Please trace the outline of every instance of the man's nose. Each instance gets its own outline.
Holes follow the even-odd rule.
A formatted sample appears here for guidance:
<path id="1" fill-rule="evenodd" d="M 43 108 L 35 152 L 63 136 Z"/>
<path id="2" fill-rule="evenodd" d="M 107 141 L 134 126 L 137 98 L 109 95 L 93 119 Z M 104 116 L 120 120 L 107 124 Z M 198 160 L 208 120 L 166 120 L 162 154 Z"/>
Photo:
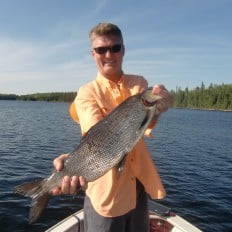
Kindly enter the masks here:
<path id="1" fill-rule="evenodd" d="M 110 57 L 112 55 L 112 51 L 111 53 L 109 49 L 108 49 L 105 54 L 105 57 Z"/>

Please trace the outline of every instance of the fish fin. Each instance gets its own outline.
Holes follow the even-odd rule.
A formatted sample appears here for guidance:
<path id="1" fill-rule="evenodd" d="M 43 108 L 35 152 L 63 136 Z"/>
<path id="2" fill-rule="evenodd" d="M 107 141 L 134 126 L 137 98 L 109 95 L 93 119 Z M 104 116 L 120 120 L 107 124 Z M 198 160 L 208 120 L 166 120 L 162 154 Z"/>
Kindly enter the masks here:
<path id="1" fill-rule="evenodd" d="M 29 182 L 24 183 L 15 187 L 14 189 L 14 193 L 17 193 L 25 196 L 32 197 L 32 195 L 38 192 L 38 189 L 42 187 L 43 179 L 39 179 L 37 180 L 36 180 Z"/>
<path id="2" fill-rule="evenodd" d="M 32 198 L 32 202 L 29 217 L 29 224 L 31 224 L 35 222 L 39 217 L 41 215 L 49 200 L 49 196 L 50 196 L 49 192 L 47 191 L 43 188 L 44 180 L 35 180 L 35 181 L 24 183 L 20 185 L 15 187 L 14 192 L 17 193 L 27 196 Z"/>
<path id="3" fill-rule="evenodd" d="M 144 119 L 141 124 L 139 129 L 143 128 L 146 124 L 149 119 L 149 117 L 147 113 L 146 116 L 145 115 Z"/>
<path id="4" fill-rule="evenodd" d="M 160 116 L 159 115 L 155 115 L 153 110 L 152 112 L 150 111 L 148 111 L 145 116 L 139 128 L 139 130 L 143 128 L 143 127 L 147 127 L 149 123 L 150 123 L 152 119 L 156 119 Z"/>
<path id="5" fill-rule="evenodd" d="M 116 165 L 116 169 L 118 173 L 118 174 L 122 172 L 124 168 L 125 161 L 126 161 L 125 157 Z"/>
<path id="6" fill-rule="evenodd" d="M 29 215 L 29 224 L 31 224 L 35 222 L 41 215 L 43 211 L 47 205 L 49 200 L 50 194 L 47 192 L 46 192 L 41 195 L 37 197 L 32 199 L 32 202 Z"/>

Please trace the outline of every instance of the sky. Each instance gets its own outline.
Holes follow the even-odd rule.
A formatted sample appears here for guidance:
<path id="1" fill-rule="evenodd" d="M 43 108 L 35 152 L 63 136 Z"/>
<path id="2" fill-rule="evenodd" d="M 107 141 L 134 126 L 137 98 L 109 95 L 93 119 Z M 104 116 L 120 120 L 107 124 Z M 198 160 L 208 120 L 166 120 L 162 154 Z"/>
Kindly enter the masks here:
<path id="1" fill-rule="evenodd" d="M 0 93 L 11 93 L 20 95 L 33 93 L 78 91 L 80 86 L 96 78 L 97 70 L 90 52 L 90 45 L 88 34 L 91 28 L 100 22 L 110 22 L 119 26 L 123 34 L 126 51 L 122 68 L 125 73 L 142 75 L 147 79 L 150 86 L 157 84 L 164 84 L 170 90 L 179 87 L 192 89 L 204 83 L 206 87 L 211 84 L 232 84 L 232 31 L 231 27 L 232 17 L 231 11 L 232 7 L 232 0 L 113 0 L 0 0 Z"/>

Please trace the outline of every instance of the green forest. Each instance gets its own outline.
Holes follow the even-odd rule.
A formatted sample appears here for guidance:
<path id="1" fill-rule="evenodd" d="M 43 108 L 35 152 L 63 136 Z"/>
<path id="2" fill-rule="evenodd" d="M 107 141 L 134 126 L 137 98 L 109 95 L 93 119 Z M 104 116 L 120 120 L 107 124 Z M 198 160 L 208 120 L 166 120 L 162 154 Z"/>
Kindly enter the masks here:
<path id="1" fill-rule="evenodd" d="M 224 84 L 218 85 L 214 84 L 210 84 L 209 87 L 205 87 L 203 81 L 200 86 L 190 90 L 186 87 L 183 91 L 180 87 L 176 87 L 176 90 L 170 90 L 174 96 L 175 100 L 174 107 L 179 108 L 206 109 L 217 110 L 225 110 L 232 111 L 232 84 Z M 53 92 L 51 93 L 40 93 L 24 95 L 6 94 L 0 94 L 0 100 L 15 100 L 36 101 L 49 101 L 68 102 L 72 102 L 76 95 L 76 92 Z"/>
<path id="2" fill-rule="evenodd" d="M 232 84 L 224 84 L 220 85 L 212 84 L 207 88 L 205 86 L 203 82 L 202 82 L 201 86 L 191 90 L 190 91 L 187 87 L 183 90 L 179 87 L 176 88 L 176 91 L 172 91 L 173 94 L 175 99 L 174 107 L 187 108 L 203 109 L 222 110 L 232 110 Z"/>
<path id="3" fill-rule="evenodd" d="M 49 101 L 56 102 L 72 102 L 76 95 L 76 92 L 52 92 L 50 93 L 39 93 L 24 95 L 5 94 L 0 94 L 0 100 L 16 100 L 33 101 L 46 101 L 51 102 Z"/>
<path id="4" fill-rule="evenodd" d="M 19 100 L 23 100 L 38 101 L 48 101 L 48 102 L 52 101 L 63 102 L 69 102 L 73 101 L 76 95 L 76 92 L 55 92 L 51 93 L 39 93 L 26 95 L 22 95 L 18 97 Z"/>

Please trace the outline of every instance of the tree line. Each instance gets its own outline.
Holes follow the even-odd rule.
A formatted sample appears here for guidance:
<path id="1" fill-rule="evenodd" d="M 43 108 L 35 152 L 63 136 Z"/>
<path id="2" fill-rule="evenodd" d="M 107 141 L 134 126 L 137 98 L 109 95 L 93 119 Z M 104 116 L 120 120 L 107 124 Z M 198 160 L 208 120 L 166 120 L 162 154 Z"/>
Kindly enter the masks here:
<path id="1" fill-rule="evenodd" d="M 49 101 L 56 102 L 69 102 L 73 101 L 76 95 L 76 92 L 54 92 L 50 93 L 38 93 L 34 94 L 24 95 L 19 96 L 18 100 L 22 100 L 39 101 L 46 101 L 51 102 Z"/>
<path id="2" fill-rule="evenodd" d="M 200 87 L 195 87 L 197 88 L 190 90 L 187 86 L 183 91 L 180 86 L 175 88 L 177 89 L 171 91 L 175 98 L 174 107 L 185 108 L 211 109 L 220 110 L 232 110 L 232 84 L 220 84 L 222 85 L 211 84 L 206 88 L 203 82 L 202 82 Z M 40 93 L 24 95 L 6 94 L 0 94 L 0 100 L 9 100 L 42 101 L 52 101 L 65 102 L 69 102 L 73 101 L 76 95 L 76 92 L 54 92 L 50 93 Z"/>
<path id="3" fill-rule="evenodd" d="M 180 86 L 176 88 L 176 91 L 172 91 L 173 95 L 174 95 L 175 99 L 174 107 L 189 108 L 207 109 L 224 110 L 232 110 L 232 84 L 224 84 L 218 85 L 214 84 L 210 84 L 208 88 L 206 88 L 203 82 L 202 82 L 201 86 L 191 90 L 189 90 L 187 86 L 183 91 Z"/>
<path id="4" fill-rule="evenodd" d="M 0 94 L 0 100 L 17 100 L 17 98 L 18 96 L 14 94 Z"/>
<path id="5" fill-rule="evenodd" d="M 76 95 L 76 92 L 53 92 L 49 93 L 39 93 L 23 95 L 7 94 L 0 94 L 0 100 L 16 100 L 33 101 L 46 101 L 51 102 L 49 101 L 58 102 L 69 102 L 73 101 Z"/>

